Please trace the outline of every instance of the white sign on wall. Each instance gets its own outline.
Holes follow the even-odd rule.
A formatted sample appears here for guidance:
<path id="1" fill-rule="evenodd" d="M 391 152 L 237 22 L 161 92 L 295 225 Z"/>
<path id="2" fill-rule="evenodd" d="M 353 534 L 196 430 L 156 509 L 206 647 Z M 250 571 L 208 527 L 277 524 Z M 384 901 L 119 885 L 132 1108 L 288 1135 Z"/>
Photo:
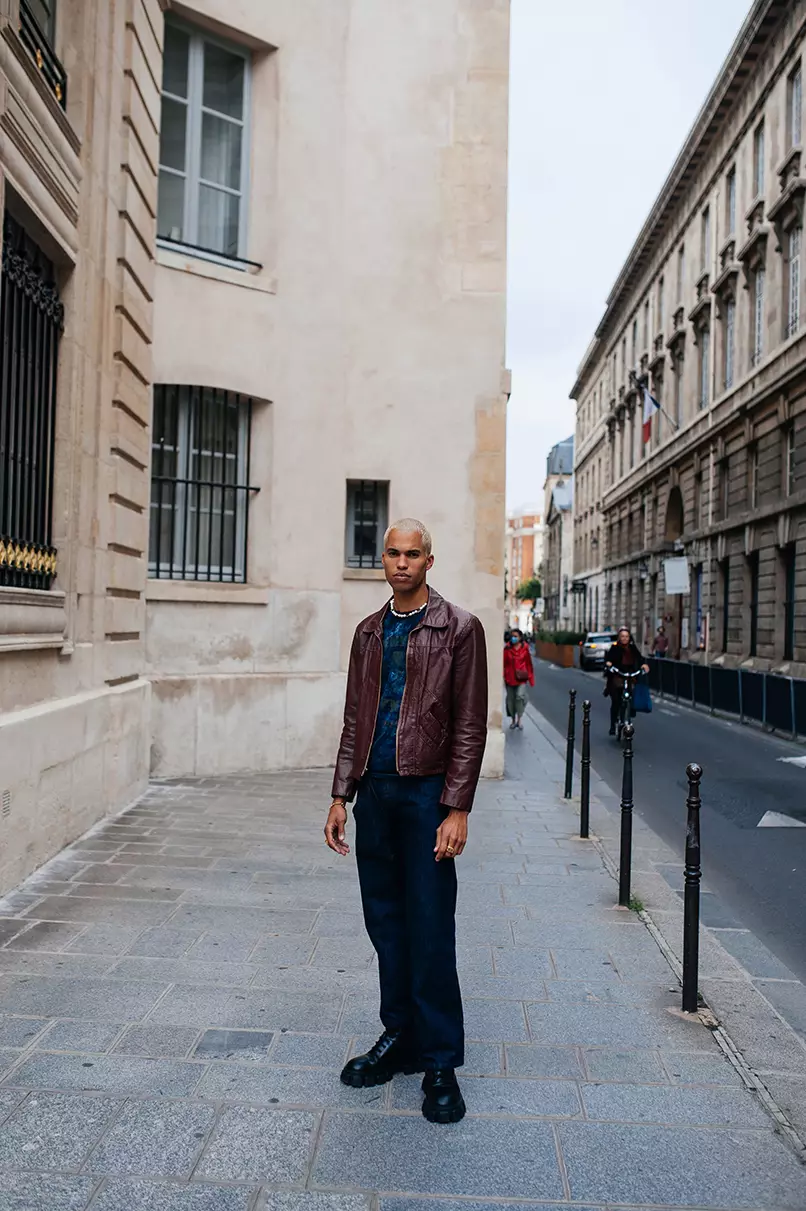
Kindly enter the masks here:
<path id="1" fill-rule="evenodd" d="M 675 557 L 664 560 L 664 567 L 665 587 L 667 595 L 682 594 L 689 594 L 690 590 L 689 567 L 687 559 L 683 557 Z"/>

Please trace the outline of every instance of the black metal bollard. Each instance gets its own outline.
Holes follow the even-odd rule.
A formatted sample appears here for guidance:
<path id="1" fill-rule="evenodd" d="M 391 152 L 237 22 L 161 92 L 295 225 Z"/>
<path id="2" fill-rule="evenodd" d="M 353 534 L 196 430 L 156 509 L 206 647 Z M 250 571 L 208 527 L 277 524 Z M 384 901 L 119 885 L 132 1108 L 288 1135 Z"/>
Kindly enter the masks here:
<path id="1" fill-rule="evenodd" d="M 698 968 L 701 864 L 700 847 L 700 782 L 703 771 L 697 763 L 688 764 L 686 772 L 688 780 L 686 849 L 685 858 L 684 889 L 683 987 L 682 1007 L 685 1012 L 695 1013 L 698 1008 Z"/>
<path id="2" fill-rule="evenodd" d="M 586 839 L 589 835 L 590 772 L 591 761 L 590 754 L 590 726 L 591 704 L 587 699 L 582 705 L 583 720 L 582 727 L 581 785 L 580 836 Z"/>
<path id="3" fill-rule="evenodd" d="M 565 784 L 564 797 L 569 800 L 572 796 L 574 754 L 575 730 L 575 712 L 576 690 L 572 688 L 569 692 L 569 706 L 566 759 Z"/>
<path id="4" fill-rule="evenodd" d="M 633 799 L 633 774 L 632 770 L 634 726 L 628 722 L 623 729 L 623 768 L 621 810 L 620 860 L 619 879 L 619 906 L 629 907 L 631 895 L 631 862 Z"/>

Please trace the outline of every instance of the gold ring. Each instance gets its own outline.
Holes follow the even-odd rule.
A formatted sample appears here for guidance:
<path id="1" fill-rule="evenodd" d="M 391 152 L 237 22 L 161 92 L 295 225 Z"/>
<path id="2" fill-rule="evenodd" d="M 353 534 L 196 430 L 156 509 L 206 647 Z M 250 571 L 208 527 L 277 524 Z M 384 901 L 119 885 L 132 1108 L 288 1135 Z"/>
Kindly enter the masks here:
<path id="1" fill-rule="evenodd" d="M 455 851 L 454 847 L 450 846 L 449 845 L 446 849 L 447 853 L 451 854 L 455 853 Z"/>

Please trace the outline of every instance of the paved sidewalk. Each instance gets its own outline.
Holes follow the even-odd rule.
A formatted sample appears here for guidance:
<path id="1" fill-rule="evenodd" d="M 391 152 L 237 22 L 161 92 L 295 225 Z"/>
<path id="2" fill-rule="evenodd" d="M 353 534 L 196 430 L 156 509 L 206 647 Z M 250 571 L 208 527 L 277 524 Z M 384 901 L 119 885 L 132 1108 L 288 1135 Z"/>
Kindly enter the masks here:
<path id="1" fill-rule="evenodd" d="M 650 933 L 634 915 L 614 908 L 615 886 L 594 845 L 574 839 L 577 817 L 559 797 L 562 761 L 533 721 L 510 739 L 510 779 L 482 786 L 461 871 L 460 964 L 470 1042 L 463 1084 L 470 1115 L 456 1127 L 429 1126 L 419 1114 L 418 1078 L 401 1078 L 381 1089 L 350 1091 L 338 1081 L 339 1066 L 379 1032 L 374 961 L 363 931 L 354 865 L 329 854 L 321 836 L 329 779 L 324 772 L 155 785 L 137 808 L 97 828 L 0 904 L 0 1063 L 0 1211 L 374 1211 L 380 1195 L 380 1211 L 481 1211 L 498 1203 L 581 1210 L 654 1207 L 802 1211 L 806 1206 L 806 1170 L 774 1131 L 774 1124 L 703 1025 L 680 1015 L 677 981 Z"/>

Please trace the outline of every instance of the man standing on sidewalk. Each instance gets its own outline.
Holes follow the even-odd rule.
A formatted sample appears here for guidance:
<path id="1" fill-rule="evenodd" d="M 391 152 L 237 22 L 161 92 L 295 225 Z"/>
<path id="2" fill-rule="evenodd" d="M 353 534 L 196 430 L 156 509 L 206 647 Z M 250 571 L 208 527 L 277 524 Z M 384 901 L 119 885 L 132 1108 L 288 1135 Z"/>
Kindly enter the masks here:
<path id="1" fill-rule="evenodd" d="M 464 1063 L 463 1011 L 456 967 L 455 936 L 456 862 L 467 842 L 467 821 L 479 777 L 487 734 L 487 664 L 484 632 L 478 618 L 444 600 L 425 580 L 434 562 L 430 534 L 421 522 L 406 518 L 390 527 L 384 539 L 383 566 L 394 595 L 389 603 L 358 626 L 351 649 L 343 729 L 325 834 L 328 846 L 345 856 L 346 803 L 356 795 L 356 854 L 366 928 L 378 955 L 383 1034 L 368 1052 L 350 1061 L 340 1075 L 344 1083 L 358 1088 L 386 1083 L 395 1073 L 425 1071 L 423 1114 L 433 1123 L 459 1122 L 466 1110 L 454 1070 Z"/>

